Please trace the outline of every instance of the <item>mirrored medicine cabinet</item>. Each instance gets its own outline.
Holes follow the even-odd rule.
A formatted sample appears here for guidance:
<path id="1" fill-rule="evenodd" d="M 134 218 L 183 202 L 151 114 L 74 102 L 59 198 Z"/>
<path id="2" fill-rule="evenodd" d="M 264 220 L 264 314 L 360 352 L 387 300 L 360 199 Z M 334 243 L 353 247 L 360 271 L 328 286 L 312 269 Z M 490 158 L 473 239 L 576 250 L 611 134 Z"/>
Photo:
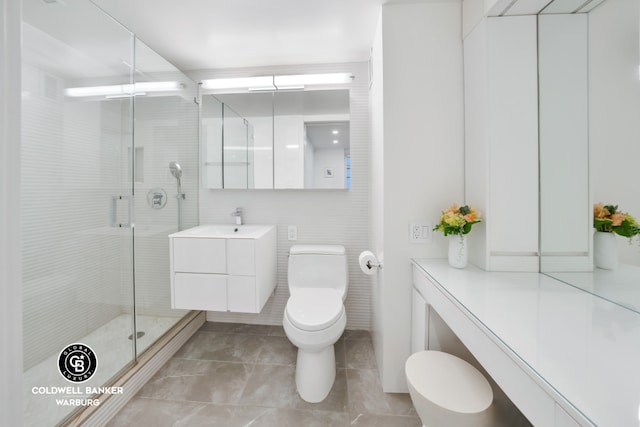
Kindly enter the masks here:
<path id="1" fill-rule="evenodd" d="M 202 186 L 212 189 L 350 189 L 350 105 L 348 88 L 327 90 L 281 91 L 215 94 L 201 94 Z"/>

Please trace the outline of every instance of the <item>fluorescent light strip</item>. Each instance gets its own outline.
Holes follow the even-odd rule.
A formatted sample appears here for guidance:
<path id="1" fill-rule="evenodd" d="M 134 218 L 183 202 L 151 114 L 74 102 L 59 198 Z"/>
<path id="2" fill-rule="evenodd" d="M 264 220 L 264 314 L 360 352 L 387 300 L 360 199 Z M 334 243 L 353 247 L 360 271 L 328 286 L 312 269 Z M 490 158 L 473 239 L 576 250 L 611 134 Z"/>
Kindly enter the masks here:
<path id="1" fill-rule="evenodd" d="M 273 76 L 260 76 L 256 77 L 226 78 L 205 80 L 201 81 L 203 89 L 221 89 L 244 88 L 271 88 L 272 91 L 276 88 L 273 85 Z"/>
<path id="2" fill-rule="evenodd" d="M 105 98 L 110 99 L 114 99 L 129 98 L 133 96 L 146 96 L 146 92 L 137 92 L 133 94 L 127 94 L 109 95 L 105 96 Z"/>
<path id="3" fill-rule="evenodd" d="M 274 83 L 278 88 L 283 87 L 330 84 L 340 84 L 351 83 L 353 76 L 349 73 L 331 73 L 327 74 L 317 74 L 295 75 L 274 76 Z"/>
<path id="4" fill-rule="evenodd" d="M 181 83 L 174 81 L 167 81 L 165 82 L 142 82 L 133 84 L 115 85 L 103 86 L 85 87 L 69 88 L 65 89 L 65 95 L 69 97 L 114 96 L 128 96 L 144 92 L 155 92 L 178 91 L 185 87 Z"/>
<path id="5" fill-rule="evenodd" d="M 346 84 L 351 82 L 354 77 L 351 73 L 330 73 L 326 74 L 287 75 L 279 76 L 264 76 L 214 79 L 202 80 L 201 83 L 203 89 L 211 89 L 215 90 L 228 89 L 245 89 L 251 91 L 286 90 L 302 90 L 308 85 Z"/>

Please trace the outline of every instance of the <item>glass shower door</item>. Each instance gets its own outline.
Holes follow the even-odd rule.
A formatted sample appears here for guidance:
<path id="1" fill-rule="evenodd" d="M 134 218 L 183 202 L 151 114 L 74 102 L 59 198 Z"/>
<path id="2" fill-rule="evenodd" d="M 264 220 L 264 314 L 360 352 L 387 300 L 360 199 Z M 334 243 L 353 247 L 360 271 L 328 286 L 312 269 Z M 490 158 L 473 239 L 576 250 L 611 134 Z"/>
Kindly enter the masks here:
<path id="1" fill-rule="evenodd" d="M 189 310 L 172 310 L 171 305 L 168 234 L 197 225 L 198 151 L 198 107 L 194 100 L 197 95 L 197 85 L 137 38 L 135 44 L 136 70 L 136 87 L 140 89 L 135 99 L 134 171 L 135 217 L 134 239 L 135 273 L 134 287 L 135 291 L 136 351 L 139 355 L 183 317 Z"/>
<path id="2" fill-rule="evenodd" d="M 133 133 L 133 99 L 128 90 L 133 82 L 133 35 L 89 2 L 80 0 L 51 3 L 34 0 L 23 0 L 22 125 L 21 184 L 22 188 L 21 225 L 23 269 L 24 425 L 54 425 L 87 404 L 88 395 L 51 392 L 57 387 L 98 387 L 107 383 L 135 360 L 133 341 L 127 338 L 133 334 L 133 252 L 131 164 L 128 160 Z M 74 343 L 89 347 L 96 359 L 91 371 L 83 373 L 89 378 L 70 376 L 61 370 L 59 360 Z M 80 371 L 82 363 L 74 359 L 74 367 Z"/>
<path id="3" fill-rule="evenodd" d="M 23 319 L 24 353 L 24 425 L 56 425 L 86 408 L 95 396 L 82 393 L 88 387 L 96 388 L 110 384 L 134 364 L 137 357 L 182 318 L 188 311 L 171 309 L 168 235 L 180 229 L 197 225 L 198 155 L 198 113 L 195 83 L 134 37 L 135 36 L 87 0 L 52 2 L 23 0 L 22 197 Z M 83 377 L 74 377 L 69 372 L 86 364 L 76 358 L 66 366 L 78 346 L 95 356 Z M 51 392 L 59 387 L 76 387 L 79 392 L 68 396 Z M 180 168 L 179 181 L 168 165 Z"/>

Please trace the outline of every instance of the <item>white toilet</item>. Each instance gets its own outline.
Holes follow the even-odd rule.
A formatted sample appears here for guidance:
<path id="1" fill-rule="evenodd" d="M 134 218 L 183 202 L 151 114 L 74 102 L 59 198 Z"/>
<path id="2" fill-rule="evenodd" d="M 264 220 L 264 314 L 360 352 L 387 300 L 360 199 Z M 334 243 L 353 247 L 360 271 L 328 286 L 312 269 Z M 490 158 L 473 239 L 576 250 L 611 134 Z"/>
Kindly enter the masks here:
<path id="1" fill-rule="evenodd" d="M 286 306 L 283 321 L 284 330 L 289 340 L 298 347 L 296 373 L 296 384 L 298 392 L 302 399 L 311 403 L 320 402 L 326 398 L 332 388 L 336 374 L 334 344 L 341 336 L 346 326 L 346 315 L 344 305 L 348 284 L 347 258 L 344 246 L 332 245 L 295 245 L 290 248 L 288 267 L 288 281 L 290 296 Z"/>
<path id="2" fill-rule="evenodd" d="M 447 426 L 488 427 L 494 425 L 491 408 L 493 397 L 493 392 L 487 379 L 474 367 L 465 361 L 453 355 L 437 351 L 423 351 L 412 354 L 405 363 L 405 373 L 412 402 L 422 422 L 424 427 Z"/>

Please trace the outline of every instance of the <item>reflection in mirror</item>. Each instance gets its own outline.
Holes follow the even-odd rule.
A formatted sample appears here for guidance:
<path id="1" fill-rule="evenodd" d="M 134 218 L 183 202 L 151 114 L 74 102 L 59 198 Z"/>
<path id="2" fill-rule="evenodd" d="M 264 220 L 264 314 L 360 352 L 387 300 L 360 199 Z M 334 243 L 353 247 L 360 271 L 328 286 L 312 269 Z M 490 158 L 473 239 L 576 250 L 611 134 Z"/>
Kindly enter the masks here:
<path id="1" fill-rule="evenodd" d="M 223 115 L 222 110 L 223 106 L 221 101 L 210 95 L 204 95 L 201 100 L 201 123 L 202 157 L 203 161 L 202 176 L 203 184 L 205 188 L 222 188 L 222 119 Z"/>
<path id="2" fill-rule="evenodd" d="M 224 188 L 273 188 L 273 161 L 272 136 L 273 118 L 272 93 L 245 93 L 241 94 L 233 94 L 203 95 L 201 103 L 202 149 L 204 162 L 203 175 L 203 184 L 205 188 L 217 189 Z"/>
<path id="3" fill-rule="evenodd" d="M 576 52 L 560 53 L 554 60 L 543 52 L 544 46 L 541 41 L 540 72 L 541 223 L 556 221 L 556 228 L 541 226 L 541 271 L 570 284 L 629 308 L 640 312 L 640 244 L 636 238 L 631 243 L 624 237 L 616 237 L 619 266 L 616 270 L 594 269 L 592 264 L 593 244 L 593 204 L 599 202 L 616 205 L 636 218 L 640 215 L 640 200 L 634 175 L 640 155 L 640 83 L 637 69 L 640 64 L 639 41 L 638 2 L 633 0 L 607 0 L 587 14 L 588 25 L 583 26 L 581 39 L 567 32 L 567 25 L 541 25 L 539 37 L 542 41 L 548 31 L 555 31 L 555 44 L 560 45 L 572 37 L 574 46 L 584 46 L 585 52 L 580 54 L 584 68 L 569 60 Z M 552 111 L 554 92 L 556 97 L 581 99 L 588 111 L 578 104 L 571 107 L 564 101 Z M 563 86 L 553 86 L 554 78 L 543 73 L 554 69 L 567 72 L 572 69 L 571 76 L 555 77 L 555 82 L 563 81 Z M 586 89 L 579 93 L 575 81 L 586 81 Z M 544 132 L 553 121 L 557 123 L 550 127 L 565 133 Z"/>
<path id="4" fill-rule="evenodd" d="M 349 162 L 349 90 L 328 90 L 317 91 L 278 92 L 274 94 L 274 126 L 275 188 L 307 188 L 342 189 L 347 188 L 347 166 Z"/>
<path id="5" fill-rule="evenodd" d="M 350 158 L 349 89 L 329 90 L 291 91 L 203 95 L 201 108 L 203 153 L 203 185 L 207 188 L 304 189 L 344 189 L 350 187 Z"/>
<path id="6" fill-rule="evenodd" d="M 243 188 L 253 188 L 253 182 L 249 180 L 249 170 L 253 168 L 253 164 L 249 163 L 249 157 L 248 152 L 253 148 L 253 135 L 252 126 L 249 121 L 241 116 L 226 104 L 223 103 L 223 159 L 224 163 L 223 174 L 223 187 L 228 188 L 240 189 Z"/>

